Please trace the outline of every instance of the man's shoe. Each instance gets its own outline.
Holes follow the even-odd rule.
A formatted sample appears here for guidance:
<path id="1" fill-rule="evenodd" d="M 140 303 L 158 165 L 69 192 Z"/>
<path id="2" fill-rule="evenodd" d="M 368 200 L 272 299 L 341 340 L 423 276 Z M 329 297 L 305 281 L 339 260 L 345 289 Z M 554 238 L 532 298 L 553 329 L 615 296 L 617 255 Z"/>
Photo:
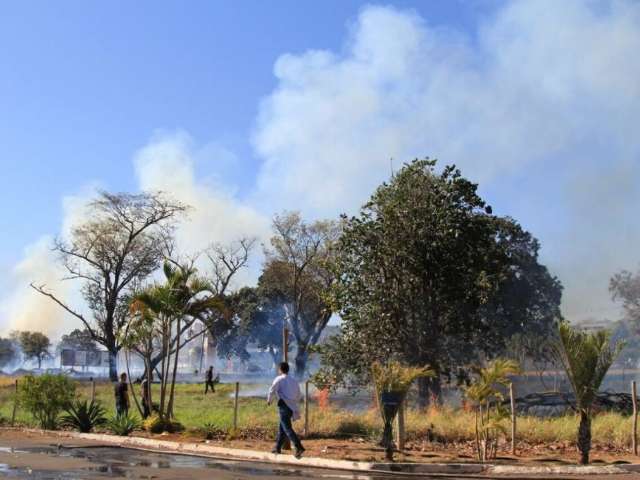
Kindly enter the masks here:
<path id="1" fill-rule="evenodd" d="M 274 447 L 271 451 L 272 454 L 281 454 L 281 451 L 279 449 L 275 448 Z"/>
<path id="2" fill-rule="evenodd" d="M 294 454 L 295 458 L 300 459 L 302 456 L 305 450 L 303 447 L 302 447 L 294 449 L 296 450 Z"/>

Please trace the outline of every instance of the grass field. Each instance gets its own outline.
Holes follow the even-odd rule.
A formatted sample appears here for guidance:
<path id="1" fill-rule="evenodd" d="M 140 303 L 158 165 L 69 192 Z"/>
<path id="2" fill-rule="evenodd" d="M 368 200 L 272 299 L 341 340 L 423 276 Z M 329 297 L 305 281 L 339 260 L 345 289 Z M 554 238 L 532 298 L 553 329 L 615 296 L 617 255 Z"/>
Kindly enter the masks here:
<path id="1" fill-rule="evenodd" d="M 176 417 L 186 428 L 188 435 L 202 435 L 202 428 L 207 424 L 214 426 L 216 431 L 222 434 L 231 432 L 233 424 L 233 385 L 218 385 L 215 394 L 203 395 L 202 385 L 181 384 L 176 386 Z M 409 410 L 406 415 L 407 440 L 432 439 L 443 443 L 468 441 L 473 439 L 474 418 L 472 412 L 444 407 L 435 407 L 425 410 Z M 382 427 L 379 413 L 373 407 L 357 414 L 329 406 L 321 409 L 314 399 L 310 404 L 309 424 L 311 436 L 325 438 L 346 438 L 354 436 L 377 439 Z M 545 444 L 567 442 L 574 443 L 579 419 L 574 414 L 561 417 L 545 419 L 533 417 L 519 417 L 518 422 L 518 439 L 532 444 Z M 277 424 L 277 415 L 274 407 L 268 407 L 263 398 L 249 397 L 239 397 L 238 431 L 232 433 L 239 438 L 273 438 Z M 631 420 L 618 414 L 605 413 L 595 416 L 593 424 L 593 443 L 608 445 L 617 448 L 625 448 L 630 444 Z M 6 420 L 11 417 L 13 406 L 13 379 L 0 379 L 0 416 Z M 113 386 L 108 383 L 99 383 L 96 389 L 96 397 L 107 409 L 109 415 L 114 415 Z M 18 423 L 29 426 L 35 426 L 35 422 L 27 412 L 18 408 L 16 419 Z M 91 393 L 91 385 L 87 382 L 78 383 L 77 394 L 88 399 Z"/>

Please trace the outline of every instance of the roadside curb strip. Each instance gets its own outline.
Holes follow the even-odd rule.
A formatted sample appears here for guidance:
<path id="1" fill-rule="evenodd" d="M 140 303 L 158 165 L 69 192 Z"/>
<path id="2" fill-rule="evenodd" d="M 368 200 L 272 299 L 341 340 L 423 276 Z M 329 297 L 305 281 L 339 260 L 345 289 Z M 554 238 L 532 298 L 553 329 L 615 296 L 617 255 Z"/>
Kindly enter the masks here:
<path id="1" fill-rule="evenodd" d="M 429 464 L 411 463 L 383 463 L 328 459 L 316 457 L 304 457 L 296 460 L 292 455 L 278 455 L 267 452 L 223 447 L 208 444 L 179 442 L 138 437 L 126 437 L 102 434 L 34 430 L 36 429 L 26 429 L 33 433 L 46 433 L 61 437 L 89 440 L 120 447 L 126 447 L 164 453 L 190 454 L 204 456 L 223 457 L 236 460 L 248 460 L 268 463 L 347 471 L 372 472 L 383 472 L 405 474 L 472 475 L 485 474 L 502 476 L 517 475 L 613 475 L 640 471 L 640 464 L 628 464 L 597 466 L 562 465 L 554 466 L 530 466 L 452 463 L 433 463 Z"/>

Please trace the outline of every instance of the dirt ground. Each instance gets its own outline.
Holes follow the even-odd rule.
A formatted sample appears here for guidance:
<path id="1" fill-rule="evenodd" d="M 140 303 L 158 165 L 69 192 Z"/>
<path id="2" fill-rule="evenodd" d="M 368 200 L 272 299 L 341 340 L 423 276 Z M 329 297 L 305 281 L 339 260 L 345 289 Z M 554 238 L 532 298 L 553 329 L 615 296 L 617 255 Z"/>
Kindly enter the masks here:
<path id="1" fill-rule="evenodd" d="M 38 453 L 13 453 L 8 446 L 17 449 L 57 445 L 74 446 L 96 446 L 96 442 L 84 440 L 66 438 L 44 433 L 25 432 L 21 430 L 5 429 L 0 431 L 0 463 L 19 468 L 27 468 L 35 470 L 64 471 L 79 469 L 91 469 L 92 464 L 84 459 L 60 457 Z M 371 461 L 382 461 L 384 453 L 381 448 L 363 441 L 353 440 L 335 440 L 318 439 L 305 441 L 306 456 Z M 470 445 L 452 445 L 445 448 L 432 444 L 427 445 L 409 444 L 406 453 L 396 455 L 396 461 L 429 462 L 475 462 Z M 514 464 L 572 464 L 577 460 L 577 455 L 570 447 L 560 450 L 542 450 L 531 447 L 522 446 L 522 454 L 515 458 L 509 455 L 500 455 L 497 463 Z M 593 456 L 594 464 L 615 463 L 621 462 L 638 463 L 636 459 L 626 453 L 596 450 Z M 262 441 L 232 440 L 230 441 L 209 441 L 209 443 L 227 447 L 270 450 L 272 442 Z M 150 469 L 145 474 L 144 467 L 136 467 L 136 478 L 156 478 L 161 480 L 175 478 L 176 472 L 166 472 L 156 469 Z M 190 478 L 197 480 L 211 477 L 211 470 L 193 469 L 181 469 L 179 478 Z M 156 435 L 164 440 L 197 441 L 197 439 L 182 437 L 178 435 Z M 615 475 L 615 480 L 628 480 L 640 478 L 639 474 Z M 588 479 L 599 480 L 605 477 L 589 475 Z M 559 478 L 581 478 L 577 476 L 560 476 Z M 227 478 L 240 478 L 237 474 Z M 80 478 L 94 478 L 89 475 Z"/>

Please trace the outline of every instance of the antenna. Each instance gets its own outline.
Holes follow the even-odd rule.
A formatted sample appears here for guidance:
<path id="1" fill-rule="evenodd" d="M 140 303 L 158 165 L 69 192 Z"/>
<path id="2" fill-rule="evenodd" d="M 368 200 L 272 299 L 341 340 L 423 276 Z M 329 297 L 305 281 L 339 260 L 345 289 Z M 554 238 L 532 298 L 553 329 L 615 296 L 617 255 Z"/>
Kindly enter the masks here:
<path id="1" fill-rule="evenodd" d="M 393 157 L 391 157 L 390 160 L 390 170 L 391 176 L 393 179 L 394 174 L 393 163 Z"/>

